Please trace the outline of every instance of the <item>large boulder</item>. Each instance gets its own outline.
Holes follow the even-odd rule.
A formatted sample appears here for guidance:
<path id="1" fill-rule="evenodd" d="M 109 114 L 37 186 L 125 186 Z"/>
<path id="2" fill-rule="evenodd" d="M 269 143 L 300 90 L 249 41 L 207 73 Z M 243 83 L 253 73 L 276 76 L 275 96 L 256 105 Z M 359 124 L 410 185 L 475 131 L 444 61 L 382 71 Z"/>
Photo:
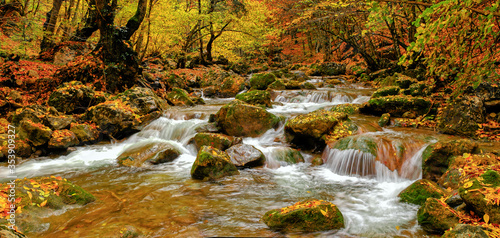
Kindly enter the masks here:
<path id="1" fill-rule="evenodd" d="M 253 74 L 250 80 L 250 87 L 253 89 L 262 90 L 266 90 L 270 84 L 274 83 L 276 80 L 276 76 L 272 73 L 263 73 L 259 74 Z"/>
<path id="2" fill-rule="evenodd" d="M 444 142 L 437 142 L 428 146 L 424 151 L 422 155 L 422 162 L 423 178 L 431 180 L 436 181 L 446 172 L 450 165 L 452 161 L 454 156 L 462 155 L 464 153 L 470 153 L 477 147 L 477 143 L 464 139 L 456 140 Z"/>
<path id="3" fill-rule="evenodd" d="M 54 91 L 53 91 L 48 100 L 48 105 L 55 107 L 59 112 L 66 113 L 83 113 L 88 107 L 93 106 L 105 101 L 106 99 L 102 92 L 95 92 L 91 87 L 83 85 L 80 81 L 72 81 L 68 83 L 65 83 Z"/>
<path id="4" fill-rule="evenodd" d="M 169 162 L 174 160 L 180 155 L 180 151 L 173 144 L 165 142 L 147 141 L 136 143 L 126 148 L 117 158 L 118 164 L 131 167 L 141 167 L 148 164 L 157 164 Z"/>
<path id="5" fill-rule="evenodd" d="M 259 107 L 251 105 L 239 100 L 235 100 L 230 103 L 222 107 L 216 114 L 216 122 L 221 131 L 228 135 L 235 136 L 258 137 L 270 129 L 278 125 L 281 119 L 274 115 Z"/>
<path id="6" fill-rule="evenodd" d="M 448 134 L 452 134 L 464 136 L 474 136 L 477 129 L 479 129 L 479 124 L 485 122 L 485 115 L 486 113 L 483 101 L 479 97 L 475 96 L 464 96 L 453 101 L 447 106 L 443 109 L 443 113 L 438 121 L 438 131 L 442 133 Z"/>
<path id="7" fill-rule="evenodd" d="M 488 170 L 479 177 L 474 178 L 462 184 L 459 190 L 459 193 L 463 200 L 467 205 L 470 208 L 478 215 L 482 217 L 486 214 L 490 217 L 490 222 L 496 224 L 500 223 L 500 199 L 498 191 L 500 188 L 500 172 L 493 170 Z"/>
<path id="8" fill-rule="evenodd" d="M 124 104 L 128 106 L 134 110 L 140 115 L 144 115 L 149 114 L 156 111 L 162 112 L 168 108 L 168 104 L 162 99 L 154 93 L 151 89 L 143 87 L 134 87 L 127 90 L 117 95 L 117 98 L 121 100 Z"/>
<path id="9" fill-rule="evenodd" d="M 456 211 L 455 211 L 446 204 L 438 199 L 432 197 L 427 199 L 424 205 L 419 208 L 417 215 L 417 219 L 420 226 L 426 231 L 430 233 L 437 234 L 443 234 L 447 230 L 453 227 L 459 223 L 460 219 Z"/>
<path id="10" fill-rule="evenodd" d="M 268 91 L 260 90 L 252 90 L 247 92 L 238 94 L 235 98 L 250 104 L 257 106 L 271 107 L 271 95 Z"/>
<path id="11" fill-rule="evenodd" d="M 91 144 L 99 139 L 99 133 L 97 129 L 93 126 L 92 125 L 75 123 L 71 123 L 70 127 L 70 131 L 72 131 L 76 136 L 81 144 Z"/>
<path id="12" fill-rule="evenodd" d="M 388 87 L 384 87 L 377 90 L 373 93 L 372 98 L 384 97 L 385 96 L 397 95 L 399 94 L 401 89 L 397 86 L 386 86 Z"/>
<path id="13" fill-rule="evenodd" d="M 441 197 L 445 196 L 445 192 L 435 183 L 431 181 L 425 179 L 421 179 L 416 181 L 408 187 L 400 192 L 398 196 L 402 202 L 410 203 L 418 205 L 423 205 L 429 197 L 440 199 Z"/>
<path id="14" fill-rule="evenodd" d="M 220 178 L 225 176 L 238 175 L 239 172 L 235 165 L 231 163 L 230 157 L 224 152 L 215 148 L 208 146 L 203 146 L 199 151 L 196 159 L 192 166 L 191 171 L 191 177 L 195 179 L 206 180 L 210 180 Z"/>
<path id="15" fill-rule="evenodd" d="M 234 145 L 241 143 L 241 138 L 226 135 L 218 133 L 207 133 L 203 132 L 195 135 L 193 139 L 196 147 L 198 150 L 203 146 L 211 146 L 218 149 L 223 151 L 229 148 Z"/>
<path id="16" fill-rule="evenodd" d="M 321 109 L 322 110 L 317 110 L 310 113 L 297 116 L 289 120 L 285 125 L 285 132 L 286 140 L 295 146 L 304 149 L 323 149 L 329 136 L 335 136 L 334 132 L 337 126 L 343 126 L 342 122 L 345 122 L 349 120 L 345 113 L 334 112 Z"/>
<path id="17" fill-rule="evenodd" d="M 175 106 L 191 106 L 195 105 L 195 104 L 191 98 L 189 96 L 187 91 L 185 90 L 180 88 L 174 87 L 167 95 L 167 99 L 169 103 Z"/>
<path id="18" fill-rule="evenodd" d="M 57 130 L 53 132 L 50 139 L 48 144 L 48 148 L 57 149 L 66 149 L 69 147 L 77 145 L 80 143 L 75 133 L 67 129 L 62 129 L 64 130 Z"/>
<path id="19" fill-rule="evenodd" d="M 358 104 L 340 104 L 333 106 L 330 110 L 334 112 L 339 112 L 349 114 L 347 115 L 359 113 L 359 109 L 360 105 Z"/>
<path id="20" fill-rule="evenodd" d="M 85 115 L 85 118 L 98 125 L 104 134 L 110 135 L 114 137 L 121 138 L 127 136 L 140 130 L 141 121 L 137 111 L 133 109 L 122 101 L 118 99 L 112 101 L 108 101 L 89 108 Z"/>
<path id="21" fill-rule="evenodd" d="M 22 108 L 20 108 L 15 111 L 11 114 L 10 114 L 8 119 L 12 124 L 16 126 L 20 125 L 20 122 L 26 119 L 27 119 L 35 123 L 43 123 L 45 120 L 45 116 L 50 113 L 51 109 L 40 105 L 29 105 Z M 55 109 L 52 111 L 57 112 Z"/>
<path id="22" fill-rule="evenodd" d="M 35 146 L 40 146 L 46 144 L 51 138 L 51 136 L 53 132 L 50 128 L 40 123 L 36 123 L 28 119 L 24 119 L 26 120 L 21 121 L 19 131 L 19 137 L 23 139 L 25 138 Z"/>
<path id="23" fill-rule="evenodd" d="M 403 117 L 409 115 L 413 115 L 412 117 L 419 115 L 424 115 L 430 111 L 431 104 L 430 100 L 425 98 L 409 96 L 401 95 L 394 95 L 392 96 L 387 96 L 383 97 L 371 98 L 368 103 L 364 104 L 360 108 L 360 112 L 368 114 L 378 115 L 379 116 L 385 113 L 389 113 L 393 116 L 398 117 Z"/>
<path id="24" fill-rule="evenodd" d="M 231 147 L 225 151 L 229 156 L 233 164 L 239 168 L 244 168 L 260 166 L 264 164 L 266 160 L 265 155 L 259 150 L 252 145 L 242 144 L 238 144 Z"/>
<path id="25" fill-rule="evenodd" d="M 274 209 L 266 212 L 262 218 L 263 222 L 272 229 L 286 232 L 291 231 L 304 231 L 308 232 L 321 231 L 340 229 L 344 227 L 344 219 L 342 214 L 336 206 L 330 202 L 314 199 L 309 201 L 298 202 L 293 205 L 279 209 Z"/>
<path id="26" fill-rule="evenodd" d="M 200 87 L 204 88 L 204 96 L 209 97 L 234 97 L 245 88 L 245 78 L 235 73 L 221 70 L 211 70 L 203 75 L 203 79 L 201 83 L 200 82 Z"/>

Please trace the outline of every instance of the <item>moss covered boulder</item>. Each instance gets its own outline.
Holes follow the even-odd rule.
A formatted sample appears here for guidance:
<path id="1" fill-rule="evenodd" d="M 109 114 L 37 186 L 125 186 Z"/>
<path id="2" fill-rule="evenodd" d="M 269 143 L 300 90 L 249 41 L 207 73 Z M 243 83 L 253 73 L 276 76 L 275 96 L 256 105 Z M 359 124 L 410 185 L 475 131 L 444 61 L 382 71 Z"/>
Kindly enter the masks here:
<path id="1" fill-rule="evenodd" d="M 141 167 L 150 164 L 157 164 L 164 163 L 172 161 L 178 157 L 181 153 L 177 147 L 170 143 L 157 141 L 147 141 L 136 143 L 126 148 L 117 158 L 117 163 L 124 166 L 135 167 Z"/>
<path id="2" fill-rule="evenodd" d="M 340 105 L 336 105 L 331 108 L 330 111 L 344 113 L 349 115 L 359 113 L 359 109 L 360 105 L 358 104 L 338 104 Z"/>
<path id="3" fill-rule="evenodd" d="M 360 112 L 368 114 L 381 115 L 385 113 L 389 113 L 394 116 L 398 117 L 402 117 L 406 114 L 407 115 L 423 115 L 429 112 L 431 105 L 430 100 L 425 98 L 409 96 L 401 95 L 395 95 L 393 96 L 388 96 L 382 97 L 372 98 L 365 104 L 360 108 Z"/>
<path id="4" fill-rule="evenodd" d="M 16 224 L 22 232 L 27 232 L 32 231 L 33 227 L 38 226 L 40 223 L 32 224 L 30 217 L 36 217 L 40 218 L 44 216 L 48 216 L 53 211 L 50 209 L 62 209 L 67 205 L 85 205 L 96 200 L 94 196 L 78 186 L 65 179 L 58 177 L 51 176 L 49 177 L 44 177 L 17 179 L 14 181 L 16 197 Z M 0 183 L 0 204 L 8 204 L 6 199 L 10 193 L 11 182 Z M 10 207 L 3 207 L 0 213 L 0 223 L 4 223 Z"/>
<path id="5" fill-rule="evenodd" d="M 99 139 L 99 133 L 95 126 L 89 125 L 90 124 L 71 123 L 70 127 L 70 131 L 72 131 L 76 136 L 81 144 L 91 144 Z"/>
<path id="6" fill-rule="evenodd" d="M 278 117 L 259 107 L 251 105 L 237 99 L 224 106 L 217 112 L 215 121 L 222 132 L 228 135 L 235 136 L 239 136 L 256 137 L 261 135 L 270 129 L 278 125 L 281 119 Z"/>
<path id="7" fill-rule="evenodd" d="M 259 166 L 264 165 L 266 159 L 264 154 L 259 150 L 252 145 L 242 144 L 238 144 L 231 147 L 225 151 L 229 156 L 233 164 L 239 168 L 247 168 Z"/>
<path id="8" fill-rule="evenodd" d="M 62 129 L 64 130 L 57 130 L 53 132 L 50 139 L 48 144 L 48 148 L 57 149 L 66 149 L 69 147 L 77 145 L 80 143 L 76 135 L 71 131 L 67 129 Z"/>
<path id="9" fill-rule="evenodd" d="M 64 84 L 51 94 L 48 100 L 48 105 L 55 107 L 59 112 L 66 113 L 83 113 L 89 107 L 103 102 L 107 99 L 104 94 L 100 92 L 95 92 L 91 87 L 83 85 L 80 81 L 72 81 Z"/>
<path id="10" fill-rule="evenodd" d="M 84 117 L 99 126 L 103 133 L 116 137 L 121 138 L 129 135 L 138 131 L 141 123 L 140 116 L 137 110 L 132 108 L 121 100 L 117 99 L 118 100 L 108 101 L 89 108 Z"/>
<path id="11" fill-rule="evenodd" d="M 400 197 L 400 201 L 414 204 L 419 205 L 423 205 L 426 201 L 426 199 L 430 197 L 439 199 L 444 196 L 445 196 L 445 192 L 435 183 L 431 181 L 425 179 L 421 179 L 416 181 L 408 187 L 399 193 L 398 197 Z"/>
<path id="12" fill-rule="evenodd" d="M 24 119 L 26 120 L 21 121 L 19 131 L 19 137 L 21 138 L 25 138 L 35 146 L 40 146 L 46 144 L 50 139 L 53 132 L 50 128 L 40 123 L 36 123 L 28 119 Z"/>
<path id="13" fill-rule="evenodd" d="M 166 101 L 162 99 L 154 93 L 151 89 L 143 87 L 134 87 L 127 90 L 117 95 L 117 99 L 122 100 L 123 104 L 135 111 L 138 115 L 142 116 L 157 111 L 161 112 L 167 109 L 168 105 Z"/>
<path id="14" fill-rule="evenodd" d="M 174 87 L 167 95 L 167 99 L 169 103 L 175 106 L 191 106 L 195 105 L 195 104 L 191 98 L 189 96 L 187 91 L 183 89 Z"/>
<path id="15" fill-rule="evenodd" d="M 276 81 L 276 76 L 272 73 L 261 73 L 259 74 L 253 74 L 250 80 L 250 86 L 252 89 L 263 90 L 267 89 L 270 84 L 274 83 L 275 79 Z"/>
<path id="16" fill-rule="evenodd" d="M 286 85 L 285 84 L 282 80 L 278 79 L 272 83 L 269 86 L 268 84 L 268 89 L 279 90 L 284 90 L 286 89 Z"/>
<path id="17" fill-rule="evenodd" d="M 56 114 L 58 113 L 56 109 L 54 108 L 49 108 L 39 105 L 30 105 L 22 108 L 19 108 L 11 114 L 9 116 L 8 121 L 10 121 L 13 125 L 18 126 L 19 126 L 21 121 L 27 119 L 35 123 L 44 123 L 46 114 Z"/>
<path id="18" fill-rule="evenodd" d="M 456 211 L 455 211 L 446 204 L 438 199 L 432 197 L 427 199 L 423 206 L 420 207 L 417 214 L 417 219 L 420 226 L 426 231 L 430 233 L 437 234 L 443 234 L 447 230 L 453 227 L 459 223 L 460 219 Z"/>
<path id="19" fill-rule="evenodd" d="M 380 88 L 373 93 L 372 98 L 384 97 L 385 96 L 397 95 L 399 94 L 401 89 L 397 86 L 389 86 L 381 88 Z"/>
<path id="20" fill-rule="evenodd" d="M 481 226 L 477 226 L 466 224 L 456 224 L 453 228 L 446 231 L 441 238 L 488 238 L 489 236 Z"/>
<path id="21" fill-rule="evenodd" d="M 452 162 L 454 157 L 460 155 L 464 153 L 470 153 L 477 147 L 477 143 L 464 139 L 456 140 L 444 142 L 437 142 L 428 146 L 424 151 L 422 155 L 422 162 L 423 178 L 428 179 L 433 181 L 437 181 L 447 170 Z"/>
<path id="22" fill-rule="evenodd" d="M 74 122 L 74 118 L 72 116 L 64 115 L 47 115 L 45 119 L 49 127 L 54 130 L 68 129 L 71 123 Z"/>
<path id="23" fill-rule="evenodd" d="M 209 70 L 209 71 L 203 75 L 203 79 L 199 86 L 203 88 L 204 96 L 207 97 L 234 97 L 245 88 L 245 78 L 235 73 L 222 70 L 222 69 Z"/>
<path id="24" fill-rule="evenodd" d="M 28 141 L 29 140 L 17 138 L 13 141 L 15 141 L 15 148 L 14 150 L 16 157 L 20 157 L 25 158 L 29 157 L 34 151 L 33 147 L 32 147 Z M 9 150 L 9 138 L 9 134 L 0 134 L 0 161 L 6 161 L 8 160 Z"/>
<path id="25" fill-rule="evenodd" d="M 258 106 L 271 107 L 271 95 L 268 91 L 260 90 L 252 90 L 247 92 L 238 94 L 235 98 L 250 104 L 253 105 Z"/>
<path id="26" fill-rule="evenodd" d="M 211 146 L 218 149 L 223 151 L 234 145 L 241 143 L 241 138 L 226 135 L 218 133 L 208 133 L 202 132 L 204 133 L 199 133 L 195 135 L 193 139 L 196 147 L 198 150 L 203 146 Z"/>
<path id="27" fill-rule="evenodd" d="M 215 148 L 208 146 L 203 146 L 199 151 L 196 159 L 192 166 L 191 171 L 191 177 L 195 179 L 206 180 L 210 180 L 220 178 L 226 176 L 237 175 L 240 173 L 236 167 L 231 161 L 230 157 L 224 152 Z"/>
<path id="28" fill-rule="evenodd" d="M 478 215 L 481 216 L 488 214 L 491 223 L 500 223 L 500 196 L 498 191 L 500 190 L 500 172 L 493 170 L 488 170 L 480 176 L 472 179 L 462 184 L 459 190 L 459 193 L 463 200 L 467 205 L 470 208 Z"/>
<path id="29" fill-rule="evenodd" d="M 274 209 L 266 212 L 262 218 L 263 222 L 272 229 L 286 232 L 291 231 L 304 231 L 308 232 L 321 231 L 340 229 L 344 227 L 344 219 L 342 214 L 338 208 L 333 204 L 329 202 L 317 199 L 294 203 L 294 205 L 278 209 Z"/>
<path id="30" fill-rule="evenodd" d="M 348 116 L 344 113 L 334 112 L 322 109 L 321 110 L 317 110 L 310 113 L 297 116 L 289 120 L 285 125 L 285 137 L 288 142 L 297 147 L 305 149 L 323 149 L 326 143 L 327 137 L 332 134 L 337 126 L 340 126 L 343 121 L 348 121 Z"/>
<path id="31" fill-rule="evenodd" d="M 449 134 L 459 135 L 464 136 L 475 136 L 475 132 L 479 129 L 479 124 L 485 122 L 485 118 L 486 112 L 485 107 L 482 100 L 478 97 L 464 96 L 464 97 L 456 99 L 449 104 L 444 108 L 441 116 L 438 120 L 438 131 L 442 133 Z"/>

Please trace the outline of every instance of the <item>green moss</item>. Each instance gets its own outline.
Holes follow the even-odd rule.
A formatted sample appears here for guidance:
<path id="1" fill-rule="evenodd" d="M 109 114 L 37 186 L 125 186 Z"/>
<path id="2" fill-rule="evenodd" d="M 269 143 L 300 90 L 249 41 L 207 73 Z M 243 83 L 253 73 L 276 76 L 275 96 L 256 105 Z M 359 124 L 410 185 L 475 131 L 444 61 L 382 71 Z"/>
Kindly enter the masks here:
<path id="1" fill-rule="evenodd" d="M 208 146 L 203 146 L 198 153 L 197 157 L 193 165 L 191 170 L 191 174 L 192 178 L 204 180 L 209 179 L 216 179 L 225 176 L 235 175 L 239 174 L 239 172 L 235 165 L 231 163 L 230 157 L 224 152 L 212 147 Z"/>
<path id="2" fill-rule="evenodd" d="M 274 74 L 270 73 L 263 73 L 261 74 L 253 74 L 251 79 L 250 80 L 250 84 L 251 88 L 260 90 L 264 90 L 267 89 L 268 85 L 272 84 L 276 79 L 276 77 Z"/>
<path id="3" fill-rule="evenodd" d="M 497 171 L 493 170 L 489 170 L 482 175 L 480 176 L 485 180 L 483 180 L 485 184 L 488 184 L 492 186 L 496 187 L 500 186 L 500 175 Z"/>
<path id="4" fill-rule="evenodd" d="M 399 194 L 400 200 L 403 202 L 415 204 L 419 205 L 423 205 L 427 198 L 431 197 L 439 199 L 444 196 L 444 192 L 438 186 L 438 185 L 430 181 L 423 179 L 424 180 L 419 180 L 415 182 L 408 187 Z"/>
<path id="5" fill-rule="evenodd" d="M 343 150 L 352 149 L 358 150 L 362 152 L 371 154 L 377 158 L 378 148 L 376 141 L 373 138 L 365 136 L 359 135 L 354 135 L 356 136 L 352 136 L 344 138 L 343 138 L 337 141 L 334 146 L 335 149 Z"/>
<path id="6" fill-rule="evenodd" d="M 398 95 L 400 91 L 400 88 L 397 86 L 389 86 L 378 89 L 372 96 L 372 98 L 382 97 L 387 96 L 394 95 Z"/>
<path id="7" fill-rule="evenodd" d="M 247 92 L 238 94 L 235 98 L 243 101 L 253 105 L 271 107 L 271 96 L 269 92 L 268 91 L 260 90 L 252 90 Z"/>

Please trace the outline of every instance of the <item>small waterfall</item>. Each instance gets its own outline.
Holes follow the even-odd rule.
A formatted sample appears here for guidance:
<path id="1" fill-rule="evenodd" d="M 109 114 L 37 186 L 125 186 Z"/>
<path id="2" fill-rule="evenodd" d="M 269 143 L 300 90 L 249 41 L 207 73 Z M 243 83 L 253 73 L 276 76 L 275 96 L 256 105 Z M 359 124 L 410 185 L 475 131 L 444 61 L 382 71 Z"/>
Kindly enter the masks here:
<path id="1" fill-rule="evenodd" d="M 404 177 L 416 179 L 421 179 L 422 177 L 422 155 L 428 145 L 427 145 L 423 147 L 408 160 L 405 161 L 401 168 L 401 176 Z"/>
<path id="2" fill-rule="evenodd" d="M 151 123 L 138 133 L 130 137 L 126 142 L 132 143 L 149 138 L 159 138 L 164 140 L 168 140 L 177 141 L 183 145 L 187 145 L 190 139 L 197 133 L 195 129 L 199 127 L 206 121 L 197 119 L 187 120 L 177 120 L 161 117 Z"/>
<path id="3" fill-rule="evenodd" d="M 356 150 L 352 149 L 345 150 L 331 149 L 328 146 L 323 153 L 323 158 L 328 158 L 325 164 L 327 168 L 328 168 L 337 174 L 344 175 L 372 176 L 376 175 L 376 169 L 375 165 L 376 159 L 373 155 Z"/>
<path id="4" fill-rule="evenodd" d="M 333 91 L 320 91 L 314 90 L 316 91 L 284 91 L 276 96 L 273 101 L 277 102 L 286 103 L 334 103 L 338 104 L 343 103 L 349 103 L 354 100 L 351 96 L 341 93 Z"/>

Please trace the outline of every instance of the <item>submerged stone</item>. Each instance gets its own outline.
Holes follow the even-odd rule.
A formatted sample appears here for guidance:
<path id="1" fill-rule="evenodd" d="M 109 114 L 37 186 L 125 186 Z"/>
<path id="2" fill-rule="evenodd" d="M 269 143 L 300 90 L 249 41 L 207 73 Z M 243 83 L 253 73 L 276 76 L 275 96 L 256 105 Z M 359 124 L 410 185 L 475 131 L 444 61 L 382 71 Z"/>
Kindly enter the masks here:
<path id="1" fill-rule="evenodd" d="M 309 201 L 298 202 L 293 205 L 279 209 L 274 209 L 265 213 L 262 219 L 267 226 L 274 230 L 285 231 L 285 232 L 292 231 L 305 231 L 309 232 L 339 229 L 344 228 L 344 219 L 342 214 L 336 206 L 330 202 L 314 199 Z"/>
<path id="2" fill-rule="evenodd" d="M 199 151 L 196 159 L 192 166 L 191 171 L 191 177 L 195 179 L 206 180 L 210 180 L 220 178 L 225 176 L 238 175 L 239 172 L 235 165 L 231 163 L 230 157 L 224 152 L 215 148 L 208 146 L 203 146 Z"/>
<path id="3" fill-rule="evenodd" d="M 140 142 L 126 148 L 117 158 L 118 163 L 121 165 L 133 167 L 141 167 L 146 163 L 153 164 L 157 164 L 169 162 L 174 160 L 180 155 L 180 151 L 173 145 L 169 143 L 163 142 Z"/>

